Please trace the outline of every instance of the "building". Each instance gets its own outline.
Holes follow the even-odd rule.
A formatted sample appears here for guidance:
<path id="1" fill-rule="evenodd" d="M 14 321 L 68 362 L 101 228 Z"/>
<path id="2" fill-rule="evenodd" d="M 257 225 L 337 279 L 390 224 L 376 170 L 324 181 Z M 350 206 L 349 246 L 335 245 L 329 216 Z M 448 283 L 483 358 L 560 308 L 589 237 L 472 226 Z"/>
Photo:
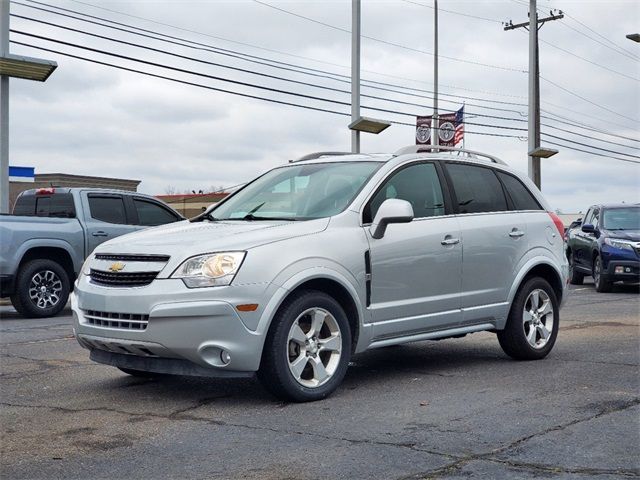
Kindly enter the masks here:
<path id="1" fill-rule="evenodd" d="M 10 194 L 9 203 L 12 209 L 18 195 L 23 191 L 36 188 L 55 187 L 68 187 L 75 188 L 79 187 L 92 188 L 103 188 L 136 191 L 142 180 L 137 180 L 92 176 L 76 175 L 60 173 L 33 174 L 29 176 L 27 170 L 33 172 L 33 168 L 29 167 L 12 167 L 17 175 L 10 176 Z M 19 174 L 23 178 L 18 178 Z"/>
<path id="2" fill-rule="evenodd" d="M 220 193 L 190 194 L 164 195 L 156 195 L 156 197 L 166 203 L 185 217 L 190 218 L 199 214 L 211 205 L 217 203 L 229 194 L 221 191 Z"/>

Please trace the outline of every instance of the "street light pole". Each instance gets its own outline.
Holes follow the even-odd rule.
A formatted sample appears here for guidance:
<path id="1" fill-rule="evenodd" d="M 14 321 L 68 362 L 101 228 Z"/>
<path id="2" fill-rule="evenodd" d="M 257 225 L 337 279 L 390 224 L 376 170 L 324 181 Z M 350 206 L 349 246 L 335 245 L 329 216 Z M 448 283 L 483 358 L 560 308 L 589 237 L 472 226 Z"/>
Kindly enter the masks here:
<path id="1" fill-rule="evenodd" d="M 8 123 L 9 115 L 9 75 L 0 75 L 0 213 L 9 213 L 9 127 Z M 9 53 L 9 30 L 10 4 L 9 0 L 0 0 L 0 57 L 6 57 Z"/>
<path id="2" fill-rule="evenodd" d="M 434 100 L 433 109 L 434 111 L 432 120 L 433 126 L 432 142 L 434 146 L 439 146 L 439 128 L 438 105 L 438 0 L 434 0 Z"/>
<path id="3" fill-rule="evenodd" d="M 352 38 L 351 61 L 352 70 L 351 75 L 351 116 L 352 124 L 356 122 L 360 117 L 360 62 L 361 20 L 361 0 L 352 0 Z M 351 153 L 360 153 L 360 130 L 351 129 Z"/>
<path id="4" fill-rule="evenodd" d="M 538 35 L 537 12 L 537 0 L 530 0 L 529 17 L 529 64 L 528 87 L 528 151 L 531 152 L 540 146 L 540 135 L 538 127 L 537 106 L 539 104 L 538 56 Z M 528 160 L 528 175 L 539 188 L 541 187 L 540 163 L 540 159 L 529 155 Z"/>

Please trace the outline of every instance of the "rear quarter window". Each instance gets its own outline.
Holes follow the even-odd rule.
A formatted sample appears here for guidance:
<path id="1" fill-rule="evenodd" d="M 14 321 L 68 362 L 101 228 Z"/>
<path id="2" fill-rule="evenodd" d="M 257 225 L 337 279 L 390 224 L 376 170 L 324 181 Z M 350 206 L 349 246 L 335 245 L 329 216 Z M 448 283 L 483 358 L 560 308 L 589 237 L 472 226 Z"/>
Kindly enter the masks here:
<path id="1" fill-rule="evenodd" d="M 459 213 L 471 213 L 498 212 L 507 210 L 507 202 L 501 185 L 493 170 L 489 168 L 466 164 L 448 163 L 446 167 L 452 183 L 457 203 Z"/>
<path id="2" fill-rule="evenodd" d="M 502 172 L 496 172 L 502 182 L 508 194 L 512 201 L 515 210 L 542 210 L 542 208 L 531 192 L 528 189 L 520 180 L 513 176 Z"/>
<path id="3" fill-rule="evenodd" d="M 17 215 L 65 218 L 75 218 L 76 215 L 73 197 L 71 193 L 59 193 L 61 194 L 37 195 L 28 195 L 17 198 L 13 213 Z"/>

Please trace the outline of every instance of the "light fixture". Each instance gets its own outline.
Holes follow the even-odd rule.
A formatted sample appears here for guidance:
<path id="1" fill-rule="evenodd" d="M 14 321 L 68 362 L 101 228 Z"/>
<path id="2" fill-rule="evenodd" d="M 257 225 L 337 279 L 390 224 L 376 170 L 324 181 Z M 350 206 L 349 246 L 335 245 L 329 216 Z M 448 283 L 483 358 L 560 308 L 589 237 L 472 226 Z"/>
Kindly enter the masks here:
<path id="1" fill-rule="evenodd" d="M 537 158 L 548 158 L 560 152 L 558 150 L 544 147 L 538 147 L 533 150 L 528 152 L 528 156 L 534 157 Z"/>
<path id="2" fill-rule="evenodd" d="M 635 34 L 630 34 L 626 35 L 626 38 L 636 42 L 640 42 L 640 33 L 633 33 Z"/>
<path id="3" fill-rule="evenodd" d="M 10 77 L 19 78 L 43 82 L 50 76 L 57 67 L 57 62 L 9 54 L 4 56 L 0 57 L 0 75 L 5 75 Z"/>
<path id="4" fill-rule="evenodd" d="M 389 122 L 384 121 L 366 117 L 360 117 L 347 126 L 349 129 L 359 131 L 371 133 L 378 134 L 387 128 L 391 125 Z"/>

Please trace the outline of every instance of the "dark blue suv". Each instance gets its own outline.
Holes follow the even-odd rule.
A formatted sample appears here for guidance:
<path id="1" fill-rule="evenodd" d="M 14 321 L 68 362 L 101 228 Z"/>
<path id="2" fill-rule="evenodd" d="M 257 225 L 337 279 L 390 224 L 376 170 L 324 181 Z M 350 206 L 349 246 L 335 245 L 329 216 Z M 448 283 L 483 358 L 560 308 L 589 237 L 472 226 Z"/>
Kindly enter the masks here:
<path id="1" fill-rule="evenodd" d="M 597 292 L 610 292 L 612 283 L 619 281 L 633 283 L 640 282 L 640 204 L 616 204 L 614 205 L 595 205 L 590 207 L 582 222 L 582 226 L 569 231 L 567 241 L 566 249 L 570 267 L 570 283 L 575 284 L 582 284 L 585 275 L 592 275 Z"/>

